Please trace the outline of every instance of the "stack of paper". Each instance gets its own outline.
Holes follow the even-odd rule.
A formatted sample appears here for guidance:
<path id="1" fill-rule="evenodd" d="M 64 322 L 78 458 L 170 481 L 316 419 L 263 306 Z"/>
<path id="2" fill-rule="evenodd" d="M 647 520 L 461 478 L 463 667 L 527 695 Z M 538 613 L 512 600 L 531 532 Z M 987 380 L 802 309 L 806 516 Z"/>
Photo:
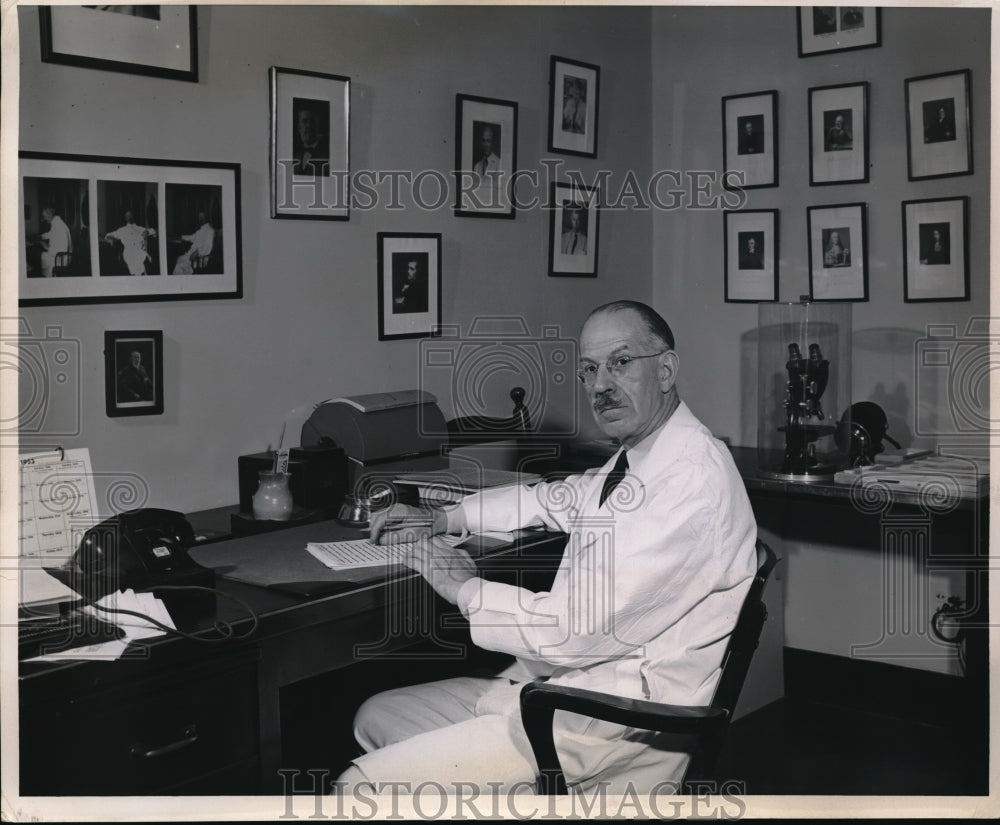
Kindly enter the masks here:
<path id="1" fill-rule="evenodd" d="M 884 484 L 895 490 L 918 493 L 926 488 L 941 494 L 953 494 L 961 498 L 974 498 L 985 494 L 989 488 L 989 463 L 987 459 L 962 456 L 930 455 L 909 461 L 893 464 L 876 463 L 866 467 L 838 472 L 834 480 L 840 483 Z"/>
<path id="2" fill-rule="evenodd" d="M 395 564 L 401 561 L 404 549 L 409 543 L 400 543 L 389 545 L 376 544 L 367 539 L 320 543 L 307 543 L 306 550 L 315 558 L 331 569 L 344 570 Z"/>

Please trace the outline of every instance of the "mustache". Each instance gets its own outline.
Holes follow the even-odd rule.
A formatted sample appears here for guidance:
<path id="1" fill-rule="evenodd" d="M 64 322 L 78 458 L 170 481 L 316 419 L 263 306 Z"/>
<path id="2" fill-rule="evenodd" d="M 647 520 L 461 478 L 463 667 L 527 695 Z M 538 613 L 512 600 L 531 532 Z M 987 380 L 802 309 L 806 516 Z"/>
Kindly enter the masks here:
<path id="1" fill-rule="evenodd" d="M 593 403 L 594 410 L 599 413 L 607 409 L 620 406 L 620 400 L 615 394 L 607 393 L 597 397 Z"/>

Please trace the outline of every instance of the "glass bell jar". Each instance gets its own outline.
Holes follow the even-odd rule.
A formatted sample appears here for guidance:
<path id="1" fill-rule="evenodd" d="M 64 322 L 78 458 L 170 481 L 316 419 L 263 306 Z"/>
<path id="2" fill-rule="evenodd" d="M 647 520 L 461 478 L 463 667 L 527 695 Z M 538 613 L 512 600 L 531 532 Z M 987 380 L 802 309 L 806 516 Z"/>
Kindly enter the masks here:
<path id="1" fill-rule="evenodd" d="M 758 408 L 757 437 L 759 474 L 765 477 L 808 482 L 831 481 L 835 473 L 847 466 L 847 457 L 839 445 L 838 430 L 846 425 L 840 414 L 849 415 L 851 391 L 851 368 L 852 308 L 850 303 L 836 302 L 815 303 L 804 300 L 792 303 L 759 303 L 758 358 Z"/>

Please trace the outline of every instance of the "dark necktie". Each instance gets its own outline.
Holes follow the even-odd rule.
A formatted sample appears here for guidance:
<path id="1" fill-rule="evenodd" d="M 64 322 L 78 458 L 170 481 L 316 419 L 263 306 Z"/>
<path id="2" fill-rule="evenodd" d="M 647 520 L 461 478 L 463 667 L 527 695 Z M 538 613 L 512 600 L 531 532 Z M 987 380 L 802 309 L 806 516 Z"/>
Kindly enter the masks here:
<path id="1" fill-rule="evenodd" d="M 616 464 L 608 474 L 606 478 L 602 489 L 599 506 L 603 506 L 606 500 L 613 491 L 626 476 L 628 469 L 628 463 L 626 451 L 624 449 L 620 454 Z"/>

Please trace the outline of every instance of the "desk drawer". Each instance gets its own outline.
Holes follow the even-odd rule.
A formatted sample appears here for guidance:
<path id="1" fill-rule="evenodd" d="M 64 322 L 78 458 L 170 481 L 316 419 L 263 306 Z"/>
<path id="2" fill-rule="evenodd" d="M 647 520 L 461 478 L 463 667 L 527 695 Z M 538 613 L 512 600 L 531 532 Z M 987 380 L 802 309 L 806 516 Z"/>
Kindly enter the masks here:
<path id="1" fill-rule="evenodd" d="M 211 666 L 209 673 L 189 668 L 180 673 L 162 673 L 111 688 L 62 698 L 47 707 L 22 701 L 21 718 L 21 793 L 27 795 L 100 795 L 160 793 L 189 784 L 218 771 L 220 785 L 212 793 L 225 794 L 254 792 L 245 785 L 246 772 L 226 772 L 219 769 L 258 757 L 257 683 L 255 663 L 244 662 L 226 667 Z"/>

